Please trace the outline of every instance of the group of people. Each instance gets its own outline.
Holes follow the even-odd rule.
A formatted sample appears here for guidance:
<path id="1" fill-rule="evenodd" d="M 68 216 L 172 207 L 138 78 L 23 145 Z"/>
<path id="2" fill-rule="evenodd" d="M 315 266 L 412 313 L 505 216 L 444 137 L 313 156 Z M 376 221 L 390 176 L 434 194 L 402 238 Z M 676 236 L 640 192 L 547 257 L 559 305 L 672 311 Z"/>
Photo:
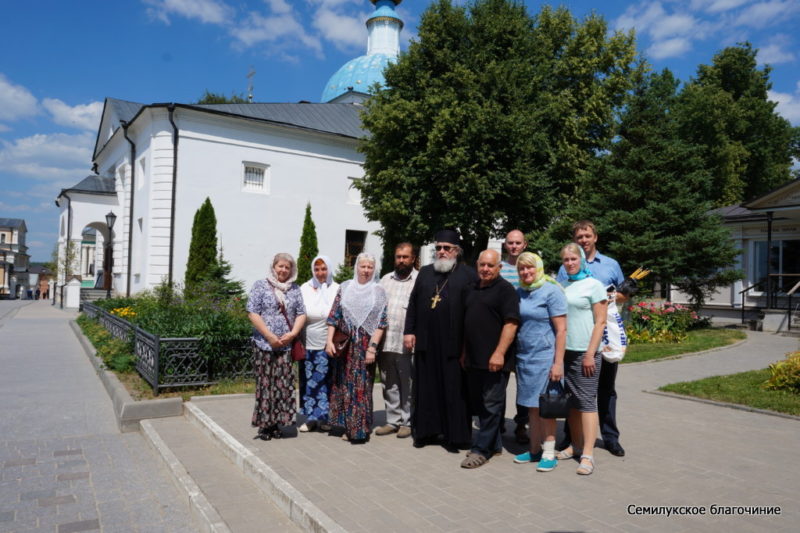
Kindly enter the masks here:
<path id="1" fill-rule="evenodd" d="M 356 259 L 353 278 L 338 285 L 333 281 L 330 260 L 324 256 L 313 258 L 313 278 L 298 288 L 296 265 L 289 254 L 276 254 L 268 277 L 255 283 L 247 307 L 252 324 L 257 397 L 252 422 L 263 440 L 282 437 L 281 427 L 293 424 L 295 413 L 292 348 L 304 332 L 305 361 L 301 361 L 301 411 L 306 419 L 299 431 L 324 430 L 354 443 L 367 442 L 372 431 L 372 386 L 378 364 L 386 407 L 386 424 L 374 429 L 377 436 L 412 437 L 415 448 L 439 443 L 451 452 L 468 451 L 460 466 L 477 469 L 502 451 L 507 382 L 514 371 L 517 382 L 515 438 L 521 443 L 530 443 L 530 450 L 513 458 L 517 464 L 536 464 L 539 471 L 552 471 L 560 460 L 577 459 L 577 473 L 585 476 L 594 472 L 594 444 L 600 431 L 606 448 L 612 455 L 623 456 L 616 420 L 615 363 L 603 362 L 601 345 L 611 293 L 606 289 L 624 282 L 619 264 L 596 250 L 597 232 L 591 221 L 578 221 L 573 228 L 574 241 L 561 249 L 561 267 L 556 279 L 546 275 L 542 259 L 529 251 L 522 231 L 510 231 L 505 240 L 506 260 L 495 249 L 481 252 L 475 269 L 459 261 L 461 250 L 459 233 L 445 229 L 435 234 L 435 261 L 416 271 L 416 255 L 410 242 L 396 245 L 393 271 L 376 281 L 376 258 L 363 252 Z M 562 443 L 556 446 L 556 420 L 539 417 L 539 394 L 562 387 L 572 396 Z M 473 437 L 473 416 L 478 418 Z"/>

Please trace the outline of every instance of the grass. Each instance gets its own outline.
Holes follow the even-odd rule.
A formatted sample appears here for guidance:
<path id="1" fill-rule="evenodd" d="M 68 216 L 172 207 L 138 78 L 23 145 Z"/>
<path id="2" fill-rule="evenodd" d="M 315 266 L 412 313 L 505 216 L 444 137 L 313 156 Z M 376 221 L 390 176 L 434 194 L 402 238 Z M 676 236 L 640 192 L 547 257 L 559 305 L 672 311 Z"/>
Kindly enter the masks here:
<path id="1" fill-rule="evenodd" d="M 666 385 L 659 389 L 663 391 L 713 400 L 737 404 L 794 415 L 800 415 L 800 394 L 783 391 L 764 390 L 761 386 L 770 376 L 770 371 L 767 369 L 739 373 L 726 376 L 717 376 L 689 382 L 682 382 Z"/>
<path id="2" fill-rule="evenodd" d="M 679 343 L 634 344 L 629 346 L 622 363 L 640 362 L 706 350 L 731 344 L 746 338 L 746 334 L 740 330 L 720 328 L 707 328 L 689 331 L 687 339 Z"/>

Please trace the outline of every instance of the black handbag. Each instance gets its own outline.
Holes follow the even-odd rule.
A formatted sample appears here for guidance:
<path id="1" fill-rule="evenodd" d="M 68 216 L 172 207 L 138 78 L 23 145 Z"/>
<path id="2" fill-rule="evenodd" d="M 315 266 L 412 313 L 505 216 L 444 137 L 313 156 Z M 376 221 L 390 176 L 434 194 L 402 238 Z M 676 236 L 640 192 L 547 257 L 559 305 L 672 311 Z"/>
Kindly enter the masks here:
<path id="1" fill-rule="evenodd" d="M 545 390 L 539 395 L 539 417 L 547 419 L 566 418 L 568 414 L 572 401 L 572 394 L 565 390 L 561 382 L 550 382 L 545 386 Z"/>

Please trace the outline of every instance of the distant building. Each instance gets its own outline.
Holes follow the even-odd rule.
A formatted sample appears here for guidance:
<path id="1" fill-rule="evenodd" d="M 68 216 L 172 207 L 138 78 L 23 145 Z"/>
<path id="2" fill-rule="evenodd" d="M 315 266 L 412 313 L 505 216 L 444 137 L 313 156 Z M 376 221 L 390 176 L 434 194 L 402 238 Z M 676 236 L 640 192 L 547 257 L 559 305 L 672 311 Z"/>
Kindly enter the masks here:
<path id="1" fill-rule="evenodd" d="M 11 218 L 0 218 L 0 297 L 25 298 L 27 289 L 29 288 L 28 269 L 30 257 L 27 252 L 26 239 L 27 228 L 23 219 Z"/>
<path id="2" fill-rule="evenodd" d="M 735 267 L 743 271 L 744 278 L 730 286 L 719 289 L 706 300 L 704 310 L 706 314 L 734 320 L 757 318 L 764 314 L 764 330 L 781 331 L 786 328 L 788 317 L 787 308 L 790 304 L 789 294 L 794 290 L 791 306 L 795 309 L 800 303 L 800 178 L 787 183 L 760 197 L 742 204 L 718 208 L 713 211 L 722 217 L 741 253 Z M 688 302 L 688 296 L 674 289 L 669 296 L 671 300 L 679 303 Z"/>
<path id="3" fill-rule="evenodd" d="M 60 192 L 55 202 L 60 209 L 59 256 L 63 259 L 68 248 L 72 250 L 71 275 L 80 276 L 83 286 L 109 287 L 117 294 L 132 294 L 170 280 L 183 282 L 194 214 L 208 196 L 216 212 L 219 243 L 233 268 L 232 275 L 250 285 L 267 273 L 272 256 L 278 252 L 298 253 L 305 207 L 310 202 L 317 231 L 320 252 L 329 255 L 336 264 L 351 262 L 361 250 L 381 256 L 381 244 L 375 233 L 379 225 L 366 219 L 354 183 L 363 177 L 363 155 L 357 151 L 358 139 L 368 134 L 360 127 L 360 104 L 372 84 L 383 80 L 383 68 L 399 51 L 399 33 L 402 23 L 394 11 L 397 0 L 373 0 L 377 10 L 368 20 L 369 42 L 367 55 L 345 64 L 326 85 L 322 103 L 258 103 L 198 105 L 170 103 L 144 104 L 106 98 L 92 160 L 95 174 Z M 109 231 L 105 216 L 114 213 L 113 233 Z M 62 286 L 67 279 L 62 271 L 58 283 Z"/>

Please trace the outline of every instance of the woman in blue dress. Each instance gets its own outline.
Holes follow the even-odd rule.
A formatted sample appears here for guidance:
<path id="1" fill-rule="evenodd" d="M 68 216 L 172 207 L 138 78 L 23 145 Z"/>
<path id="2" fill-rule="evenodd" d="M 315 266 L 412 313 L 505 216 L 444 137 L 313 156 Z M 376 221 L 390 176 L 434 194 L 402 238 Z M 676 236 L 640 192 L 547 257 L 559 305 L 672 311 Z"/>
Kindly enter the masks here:
<path id="1" fill-rule="evenodd" d="M 544 472 L 553 470 L 557 464 L 555 453 L 556 420 L 539 418 L 539 396 L 550 381 L 559 381 L 563 378 L 564 370 L 563 364 L 565 351 L 567 302 L 563 290 L 553 278 L 545 274 L 542 259 L 536 254 L 524 251 L 517 260 L 517 267 L 520 278 L 520 286 L 517 290 L 520 301 L 520 323 L 517 339 L 516 375 L 517 381 L 517 404 L 529 407 L 531 450 L 515 457 L 514 462 L 522 464 L 537 463 L 537 470 Z"/>

